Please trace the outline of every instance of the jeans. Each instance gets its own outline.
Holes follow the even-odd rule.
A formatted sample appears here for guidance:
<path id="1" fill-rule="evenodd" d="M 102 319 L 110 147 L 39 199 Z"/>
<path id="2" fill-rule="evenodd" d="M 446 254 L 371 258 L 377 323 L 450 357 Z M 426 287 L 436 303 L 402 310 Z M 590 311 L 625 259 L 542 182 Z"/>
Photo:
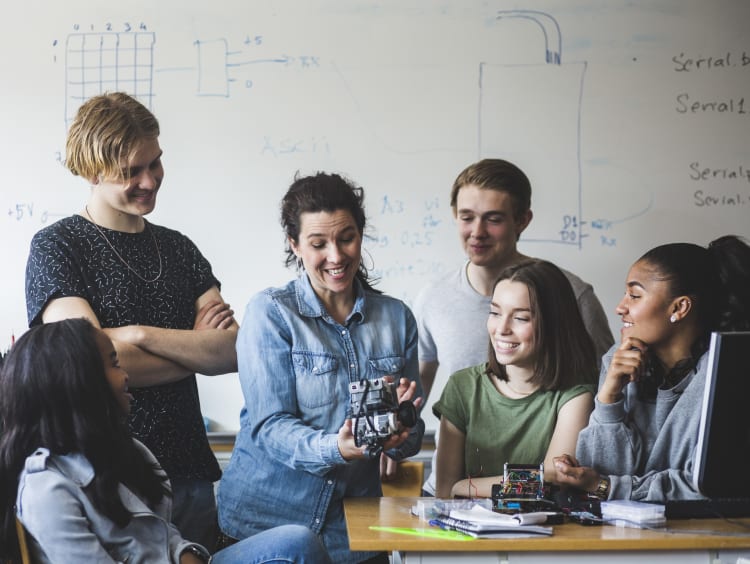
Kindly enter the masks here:
<path id="1" fill-rule="evenodd" d="M 332 564 L 327 552 L 317 535 L 307 528 L 300 525 L 281 525 L 246 538 L 214 554 L 211 560 L 211 564 Z"/>
<path id="2" fill-rule="evenodd" d="M 218 532 L 217 513 L 213 482 L 185 479 L 173 479 L 171 483 L 173 493 L 172 516 L 172 521 L 185 539 L 203 545 L 209 552 L 213 552 Z"/>

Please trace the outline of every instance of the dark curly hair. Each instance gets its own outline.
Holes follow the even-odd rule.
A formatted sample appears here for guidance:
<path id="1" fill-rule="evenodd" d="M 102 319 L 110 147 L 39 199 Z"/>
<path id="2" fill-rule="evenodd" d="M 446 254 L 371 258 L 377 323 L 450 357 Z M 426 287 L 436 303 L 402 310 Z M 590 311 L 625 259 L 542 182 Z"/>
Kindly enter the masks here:
<path id="1" fill-rule="evenodd" d="M 281 202 L 281 223 L 286 236 L 286 267 L 295 264 L 296 258 L 288 240 L 298 243 L 301 229 L 301 217 L 302 213 L 333 212 L 339 210 L 346 210 L 352 215 L 360 235 L 364 236 L 366 221 L 364 206 L 364 190 L 338 174 L 318 173 L 308 176 L 296 176 Z M 364 265 L 360 262 L 356 276 L 365 289 L 378 293 L 373 287 L 374 283 Z"/>

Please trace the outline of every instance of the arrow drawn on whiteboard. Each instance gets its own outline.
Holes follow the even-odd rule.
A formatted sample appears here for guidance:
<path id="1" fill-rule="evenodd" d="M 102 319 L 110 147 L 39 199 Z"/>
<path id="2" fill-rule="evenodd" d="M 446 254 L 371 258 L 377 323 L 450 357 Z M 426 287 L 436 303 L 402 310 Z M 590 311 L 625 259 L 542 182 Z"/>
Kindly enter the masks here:
<path id="1" fill-rule="evenodd" d="M 259 59 L 255 60 L 251 60 L 235 63 L 227 63 L 227 67 L 238 67 L 247 65 L 262 64 L 266 63 L 275 64 L 288 64 L 293 59 L 287 55 L 284 55 L 279 58 Z M 229 55 L 238 54 L 236 53 L 229 53 Z"/>

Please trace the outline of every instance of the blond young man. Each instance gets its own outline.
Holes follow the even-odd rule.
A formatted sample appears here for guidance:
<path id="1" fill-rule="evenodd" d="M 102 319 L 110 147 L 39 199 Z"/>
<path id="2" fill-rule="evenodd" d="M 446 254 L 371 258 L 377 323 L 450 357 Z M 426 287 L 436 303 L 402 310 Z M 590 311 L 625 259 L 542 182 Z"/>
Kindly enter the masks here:
<path id="1" fill-rule="evenodd" d="M 82 211 L 42 229 L 33 237 L 26 272 L 27 313 L 30 326 L 75 317 L 85 317 L 111 337 L 123 367 L 128 371 L 134 400 L 129 420 L 132 433 L 153 452 L 171 479 L 174 501 L 172 519 L 188 540 L 212 546 L 217 512 L 212 486 L 222 473 L 208 443 L 200 409 L 195 373 L 212 375 L 236 371 L 235 339 L 238 328 L 231 309 L 223 300 L 210 264 L 187 237 L 176 231 L 150 223 L 144 217 L 154 210 L 164 175 L 158 121 L 152 113 L 136 99 L 124 93 L 110 93 L 90 98 L 80 107 L 68 133 L 65 166 L 91 184 L 90 196 Z"/>

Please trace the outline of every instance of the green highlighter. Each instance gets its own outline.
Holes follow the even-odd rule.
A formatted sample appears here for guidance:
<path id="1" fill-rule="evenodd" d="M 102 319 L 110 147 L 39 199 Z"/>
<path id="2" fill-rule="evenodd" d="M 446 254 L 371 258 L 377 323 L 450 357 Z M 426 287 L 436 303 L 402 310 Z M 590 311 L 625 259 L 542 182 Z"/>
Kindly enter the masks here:
<path id="1" fill-rule="evenodd" d="M 457 531 L 431 528 L 410 528 L 396 527 L 370 526 L 369 529 L 371 530 L 395 533 L 422 537 L 461 541 L 473 541 L 475 538 Z"/>

